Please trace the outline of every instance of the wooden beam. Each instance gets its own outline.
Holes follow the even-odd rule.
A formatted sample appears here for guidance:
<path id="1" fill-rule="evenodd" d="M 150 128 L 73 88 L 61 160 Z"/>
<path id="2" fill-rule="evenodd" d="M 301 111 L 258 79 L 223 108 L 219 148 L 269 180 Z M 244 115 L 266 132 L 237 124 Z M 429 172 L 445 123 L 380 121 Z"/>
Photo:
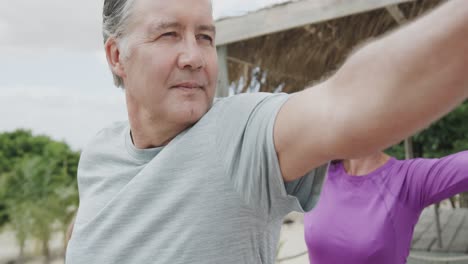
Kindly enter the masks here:
<path id="1" fill-rule="evenodd" d="M 222 18 L 216 21 L 217 33 L 217 45 L 224 45 L 260 36 L 320 22 L 354 14 L 365 12 L 394 5 L 405 2 L 409 2 L 414 0 L 300 0 L 280 4 L 241 16 L 228 18 Z"/>
<path id="2" fill-rule="evenodd" d="M 215 96 L 218 97 L 227 97 L 229 94 L 229 84 L 227 58 L 227 46 L 223 45 L 225 46 L 219 46 L 217 47 L 218 59 L 218 65 L 219 69 L 217 87 Z"/>
<path id="3" fill-rule="evenodd" d="M 387 12 L 394 18 L 394 20 L 400 25 L 406 24 L 407 20 L 405 16 L 402 11 L 401 11 L 397 5 L 395 5 L 386 7 Z"/>

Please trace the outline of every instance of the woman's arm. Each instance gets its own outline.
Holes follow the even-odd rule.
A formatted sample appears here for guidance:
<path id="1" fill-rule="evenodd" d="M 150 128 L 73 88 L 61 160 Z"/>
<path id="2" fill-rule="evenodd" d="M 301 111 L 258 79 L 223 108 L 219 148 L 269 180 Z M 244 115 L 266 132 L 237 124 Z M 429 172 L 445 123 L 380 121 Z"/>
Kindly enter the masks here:
<path id="1" fill-rule="evenodd" d="M 429 205 L 451 197 L 459 193 L 468 191 L 468 151 L 464 151 L 438 159 L 415 159 L 408 162 L 407 175 L 408 186 L 411 191 L 409 195 L 411 200 L 418 208 L 423 208 Z"/>

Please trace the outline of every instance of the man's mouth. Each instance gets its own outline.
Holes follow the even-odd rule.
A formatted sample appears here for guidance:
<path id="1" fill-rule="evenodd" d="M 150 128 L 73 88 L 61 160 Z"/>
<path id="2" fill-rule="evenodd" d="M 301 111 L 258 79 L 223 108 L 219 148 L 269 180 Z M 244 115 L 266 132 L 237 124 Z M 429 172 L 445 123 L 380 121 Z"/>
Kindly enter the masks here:
<path id="1" fill-rule="evenodd" d="M 198 82 L 188 81 L 189 82 L 184 82 L 178 83 L 170 87 L 173 88 L 192 89 L 204 89 L 204 85 Z"/>

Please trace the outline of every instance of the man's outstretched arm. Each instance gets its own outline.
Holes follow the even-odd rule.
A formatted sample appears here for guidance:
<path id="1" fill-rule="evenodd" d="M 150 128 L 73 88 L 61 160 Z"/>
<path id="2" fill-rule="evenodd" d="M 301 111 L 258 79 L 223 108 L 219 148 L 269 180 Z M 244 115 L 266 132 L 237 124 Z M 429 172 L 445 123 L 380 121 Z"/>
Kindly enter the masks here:
<path id="1" fill-rule="evenodd" d="M 433 12 L 386 36 L 365 46 L 352 55 L 338 72 L 328 80 L 312 88 L 296 93 L 287 101 L 278 114 L 274 130 L 274 139 L 284 180 L 291 181 L 303 175 L 308 171 L 329 160 L 343 158 L 353 158 L 368 154 L 389 146 L 425 127 L 448 112 L 468 96 L 468 3 L 464 0 L 452 0 Z"/>

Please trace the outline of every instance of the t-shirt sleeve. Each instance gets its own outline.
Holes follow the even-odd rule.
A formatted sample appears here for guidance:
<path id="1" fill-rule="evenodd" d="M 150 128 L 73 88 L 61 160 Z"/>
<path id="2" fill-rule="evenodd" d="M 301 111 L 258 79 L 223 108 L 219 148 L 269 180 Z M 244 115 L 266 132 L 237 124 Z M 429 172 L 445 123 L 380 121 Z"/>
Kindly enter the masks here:
<path id="1" fill-rule="evenodd" d="M 221 162 L 235 189 L 246 203 L 262 215 L 272 218 L 280 218 L 292 211 L 306 211 L 311 209 L 317 201 L 325 175 L 325 167 L 314 170 L 294 182 L 284 184 L 273 139 L 273 129 L 277 114 L 282 106 L 289 96 L 285 94 L 278 94 L 256 93 L 235 96 L 224 100 L 217 124 L 220 130 L 217 137 L 217 145 Z"/>
<path id="2" fill-rule="evenodd" d="M 417 208 L 421 209 L 429 205 L 451 197 L 459 193 L 468 191 L 468 151 L 464 151 L 438 159 L 417 159 L 413 160 L 407 164 L 407 170 L 408 174 L 406 178 L 409 180 L 408 186 L 411 190 L 410 195 L 413 205 Z"/>

